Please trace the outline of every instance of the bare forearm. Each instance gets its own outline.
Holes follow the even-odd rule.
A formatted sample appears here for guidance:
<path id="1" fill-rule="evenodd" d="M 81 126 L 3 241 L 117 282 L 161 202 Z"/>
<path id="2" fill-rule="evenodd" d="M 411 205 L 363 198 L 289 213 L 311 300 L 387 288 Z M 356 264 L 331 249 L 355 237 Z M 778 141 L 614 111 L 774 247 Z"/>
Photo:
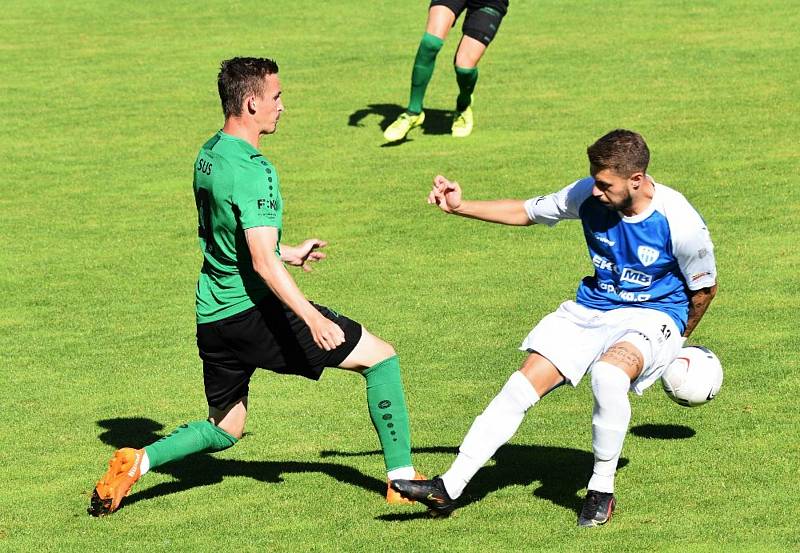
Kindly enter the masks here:
<path id="1" fill-rule="evenodd" d="M 262 264 L 254 266 L 256 271 L 275 295 L 296 314 L 307 323 L 310 317 L 316 316 L 318 312 L 305 297 L 297 285 L 292 277 L 277 257 L 269 259 Z"/>
<path id="2" fill-rule="evenodd" d="M 453 212 L 461 216 L 485 221 L 509 225 L 523 226 L 533 224 L 528 216 L 524 206 L 524 200 L 510 200 L 468 201 L 464 200 Z"/>
<path id="3" fill-rule="evenodd" d="M 683 334 L 684 337 L 689 337 L 699 323 L 717 292 L 717 287 L 715 284 L 713 287 L 700 289 L 696 291 L 690 292 L 689 302 L 690 302 L 686 328 Z"/>

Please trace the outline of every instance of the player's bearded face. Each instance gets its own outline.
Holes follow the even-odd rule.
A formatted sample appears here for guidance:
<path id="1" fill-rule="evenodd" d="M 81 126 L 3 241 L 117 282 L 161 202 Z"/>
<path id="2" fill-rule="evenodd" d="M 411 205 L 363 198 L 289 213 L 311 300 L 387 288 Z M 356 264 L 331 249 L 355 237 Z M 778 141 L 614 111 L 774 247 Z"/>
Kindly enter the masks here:
<path id="1" fill-rule="evenodd" d="M 610 210 L 621 211 L 627 211 L 633 206 L 633 197 L 631 193 L 631 185 L 628 178 L 618 175 L 609 169 L 604 169 L 597 171 L 591 171 L 595 179 L 595 184 L 592 194 L 598 201 Z"/>

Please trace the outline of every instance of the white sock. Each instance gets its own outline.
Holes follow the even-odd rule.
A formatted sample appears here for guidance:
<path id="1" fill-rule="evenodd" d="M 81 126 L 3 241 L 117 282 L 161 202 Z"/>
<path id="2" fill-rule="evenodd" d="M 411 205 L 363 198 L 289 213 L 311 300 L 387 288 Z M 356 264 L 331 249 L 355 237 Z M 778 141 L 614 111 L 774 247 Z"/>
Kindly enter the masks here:
<path id="1" fill-rule="evenodd" d="M 592 475 L 587 489 L 610 493 L 614 492 L 614 479 L 618 462 L 631 416 L 631 409 L 628 397 L 630 382 L 628 375 L 621 369 L 609 363 L 598 361 L 592 367 L 592 388 L 595 400 L 592 422 L 592 442 L 595 461 Z"/>
<path id="2" fill-rule="evenodd" d="M 387 478 L 389 481 L 400 480 L 410 480 L 414 479 L 415 475 L 415 470 L 412 465 L 407 467 L 404 467 L 393 469 L 387 472 Z"/>
<path id="3" fill-rule="evenodd" d="M 150 468 L 150 462 L 146 450 L 142 449 L 142 458 L 140 464 L 140 473 L 142 476 L 148 472 Z"/>
<path id="4" fill-rule="evenodd" d="M 490 403 L 481 415 L 476 418 L 460 446 L 458 456 L 449 469 L 442 477 L 448 495 L 453 499 L 459 498 L 467 484 L 475 474 L 491 457 L 497 449 L 512 438 L 522 421 L 527 410 L 540 399 L 532 385 L 522 373 L 517 371 L 510 377 L 505 385 Z"/>

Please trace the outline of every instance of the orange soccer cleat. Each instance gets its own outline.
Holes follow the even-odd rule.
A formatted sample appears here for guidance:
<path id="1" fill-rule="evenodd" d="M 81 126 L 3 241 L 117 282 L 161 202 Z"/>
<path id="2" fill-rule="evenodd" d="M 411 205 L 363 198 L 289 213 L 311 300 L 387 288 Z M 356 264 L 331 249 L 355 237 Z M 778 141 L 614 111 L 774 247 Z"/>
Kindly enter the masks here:
<path id="1" fill-rule="evenodd" d="M 98 482 L 92 495 L 91 502 L 87 512 L 94 516 L 104 516 L 115 512 L 119 507 L 124 497 L 126 497 L 134 483 L 141 477 L 140 465 L 144 454 L 144 449 L 123 448 L 116 451 L 109 462 L 109 467 L 106 473 Z"/>

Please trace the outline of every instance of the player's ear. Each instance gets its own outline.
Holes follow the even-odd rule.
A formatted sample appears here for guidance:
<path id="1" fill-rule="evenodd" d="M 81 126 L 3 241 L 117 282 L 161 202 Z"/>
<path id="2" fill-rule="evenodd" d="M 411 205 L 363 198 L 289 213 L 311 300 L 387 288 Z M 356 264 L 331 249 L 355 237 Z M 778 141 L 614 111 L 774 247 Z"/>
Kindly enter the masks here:
<path id="1" fill-rule="evenodd" d="M 247 98 L 246 103 L 247 109 L 248 111 L 251 115 L 255 113 L 256 109 L 256 101 L 254 96 L 251 96 Z"/>
<path id="2" fill-rule="evenodd" d="M 634 189 L 638 189 L 645 181 L 646 178 L 644 172 L 635 172 L 628 178 L 631 182 Z"/>

